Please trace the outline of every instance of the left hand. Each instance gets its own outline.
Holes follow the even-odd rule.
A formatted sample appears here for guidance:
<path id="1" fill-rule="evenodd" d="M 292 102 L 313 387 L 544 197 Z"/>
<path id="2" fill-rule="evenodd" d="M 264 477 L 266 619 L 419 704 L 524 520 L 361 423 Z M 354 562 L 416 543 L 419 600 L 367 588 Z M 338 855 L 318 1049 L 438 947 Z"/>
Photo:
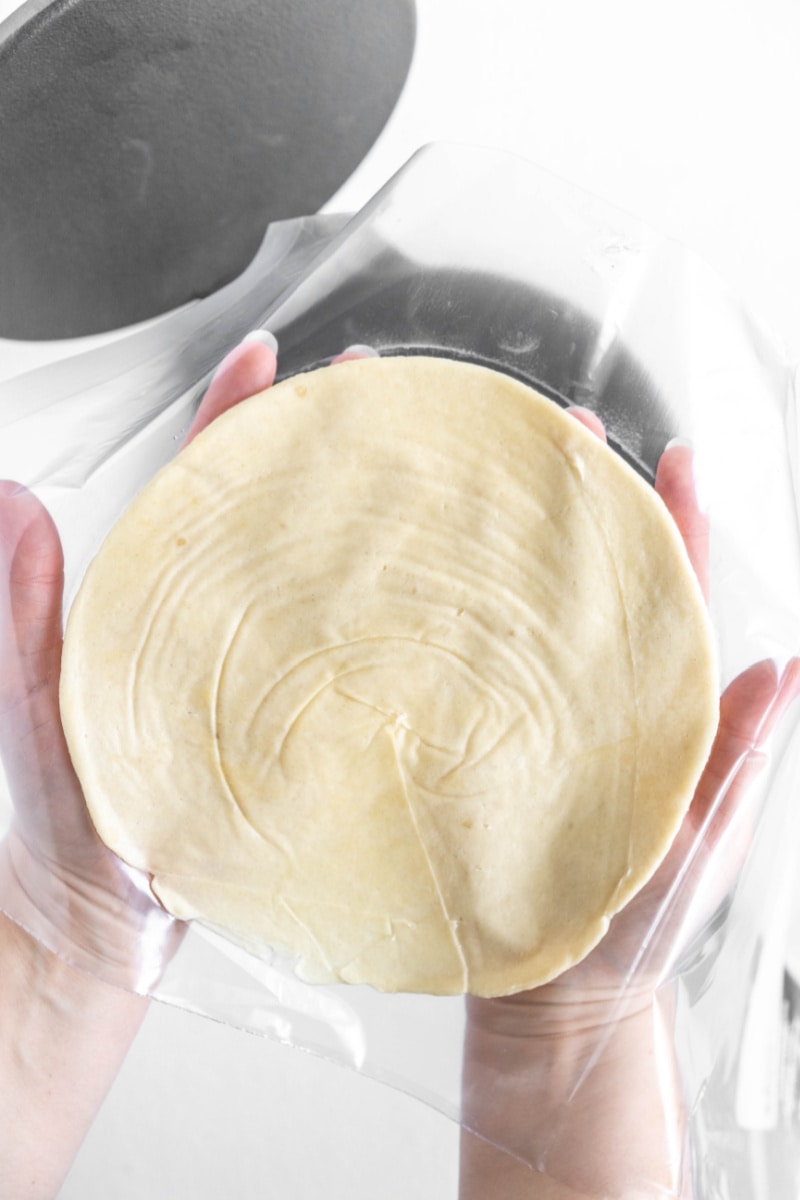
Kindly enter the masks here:
<path id="1" fill-rule="evenodd" d="M 66 960 L 134 991 L 147 991 L 156 981 L 180 943 L 185 928 L 162 909 L 151 892 L 147 877 L 130 869 L 103 844 L 94 829 L 70 758 L 60 718 L 59 687 L 62 641 L 63 552 L 55 523 L 39 500 L 19 483 L 0 482 L 0 748 L 15 812 L 12 828 L 0 844 L 0 908 Z M 273 348 L 253 339 L 235 348 L 218 367 L 192 424 L 186 443 L 229 407 L 272 384 L 277 367 Z"/>

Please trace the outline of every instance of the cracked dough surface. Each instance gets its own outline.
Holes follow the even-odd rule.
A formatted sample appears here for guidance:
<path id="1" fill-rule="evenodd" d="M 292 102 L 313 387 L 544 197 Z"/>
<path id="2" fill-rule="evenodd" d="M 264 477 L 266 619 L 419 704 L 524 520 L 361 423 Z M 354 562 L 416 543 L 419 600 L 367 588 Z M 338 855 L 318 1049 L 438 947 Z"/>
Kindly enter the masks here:
<path id="1" fill-rule="evenodd" d="M 660 863 L 683 817 L 709 751 L 718 716 L 715 665 L 705 607 L 677 531 L 659 498 L 622 460 L 552 402 L 498 372 L 439 358 L 401 357 L 342 363 L 287 380 L 221 416 L 147 485 L 113 529 L 88 571 L 68 618 L 60 700 L 70 750 L 99 834 L 124 860 L 152 874 L 157 897 L 178 917 L 201 919 L 259 954 L 271 948 L 294 959 L 304 979 L 364 982 L 388 991 L 503 994 L 544 982 L 583 957 Z"/>

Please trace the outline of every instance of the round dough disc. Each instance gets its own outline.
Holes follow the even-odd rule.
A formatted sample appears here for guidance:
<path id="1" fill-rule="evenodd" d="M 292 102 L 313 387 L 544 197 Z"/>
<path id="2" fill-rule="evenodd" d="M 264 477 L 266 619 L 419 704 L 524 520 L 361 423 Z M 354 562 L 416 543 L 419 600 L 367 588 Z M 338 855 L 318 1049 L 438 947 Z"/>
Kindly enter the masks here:
<path id="1" fill-rule="evenodd" d="M 222 415 L 146 486 L 111 532 L 88 571 L 68 619 L 60 700 L 70 750 L 100 837 L 127 862 L 150 873 L 155 894 L 176 917 L 200 919 L 255 952 L 289 955 L 305 980 L 367 983 L 381 990 L 498 995 L 537 985 L 573 965 L 601 939 L 611 916 L 641 888 L 662 860 L 682 820 L 710 749 L 718 714 L 715 660 L 706 609 L 679 535 L 661 499 L 617 455 L 551 401 L 496 371 L 440 358 L 400 357 L 346 362 L 291 378 Z"/>

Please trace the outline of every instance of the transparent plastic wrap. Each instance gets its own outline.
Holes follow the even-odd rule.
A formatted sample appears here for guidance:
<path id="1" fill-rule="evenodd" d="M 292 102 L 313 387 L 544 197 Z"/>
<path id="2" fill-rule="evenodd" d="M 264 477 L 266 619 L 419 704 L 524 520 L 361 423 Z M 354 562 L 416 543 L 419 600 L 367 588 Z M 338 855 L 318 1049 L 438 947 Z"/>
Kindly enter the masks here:
<path id="1" fill-rule="evenodd" d="M 0 474 L 13 481 L 2 493 L 3 609 L 3 751 L 7 777 L 0 907 L 58 954 L 111 982 L 317 1054 L 410 1093 L 460 1122 L 464 1130 L 463 1195 L 493 1194 L 482 1150 L 503 1152 L 512 1169 L 541 1172 L 570 1195 L 794 1197 L 800 1175 L 797 1104 L 787 1101 L 794 1008 L 784 979 L 791 942 L 800 744 L 797 727 L 800 571 L 796 492 L 797 432 L 793 365 L 718 278 L 688 250 L 524 161 L 477 148 L 439 145 L 424 149 L 354 218 L 313 218 L 274 227 L 246 275 L 221 293 L 140 330 L 0 384 Z M 364 985 L 307 984 L 280 955 L 251 955 L 216 930 L 170 919 L 153 897 L 147 876 L 128 868 L 94 839 L 59 728 L 57 639 L 34 636 L 43 618 L 26 610 L 35 580 L 50 579 L 50 605 L 59 586 L 58 542 L 64 545 L 67 609 L 95 552 L 134 494 L 173 455 L 191 423 L 216 360 L 246 332 L 259 326 L 277 336 L 279 379 L 323 365 L 352 345 L 367 345 L 382 356 L 417 354 L 451 357 L 490 367 L 529 384 L 564 408 L 577 406 L 601 419 L 611 447 L 651 485 L 668 453 L 689 475 L 691 502 L 671 506 L 707 588 L 722 697 L 720 729 L 690 814 L 657 875 L 612 921 L 598 948 L 564 975 L 513 1000 L 381 992 Z M 627 1055 L 639 1072 L 619 1074 Z"/>

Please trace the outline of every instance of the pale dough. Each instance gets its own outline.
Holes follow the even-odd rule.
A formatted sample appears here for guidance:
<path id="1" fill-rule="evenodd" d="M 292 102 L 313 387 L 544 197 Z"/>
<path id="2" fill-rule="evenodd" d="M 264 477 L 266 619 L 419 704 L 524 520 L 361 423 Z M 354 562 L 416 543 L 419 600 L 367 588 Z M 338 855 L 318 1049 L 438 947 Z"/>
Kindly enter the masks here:
<path id="1" fill-rule="evenodd" d="M 306 980 L 364 982 L 388 991 L 503 994 L 545 982 L 584 956 L 662 860 L 680 823 L 710 749 L 718 714 L 715 657 L 704 603 L 676 528 L 657 494 L 608 448 L 551 401 L 497 372 L 440 358 L 403 356 L 343 363 L 290 379 L 225 413 L 147 485 L 113 529 L 88 571 L 68 619 L 60 700 L 70 750 L 100 837 L 127 862 L 152 874 L 154 892 L 173 914 L 206 922 L 255 952 L 288 955 Z"/>

